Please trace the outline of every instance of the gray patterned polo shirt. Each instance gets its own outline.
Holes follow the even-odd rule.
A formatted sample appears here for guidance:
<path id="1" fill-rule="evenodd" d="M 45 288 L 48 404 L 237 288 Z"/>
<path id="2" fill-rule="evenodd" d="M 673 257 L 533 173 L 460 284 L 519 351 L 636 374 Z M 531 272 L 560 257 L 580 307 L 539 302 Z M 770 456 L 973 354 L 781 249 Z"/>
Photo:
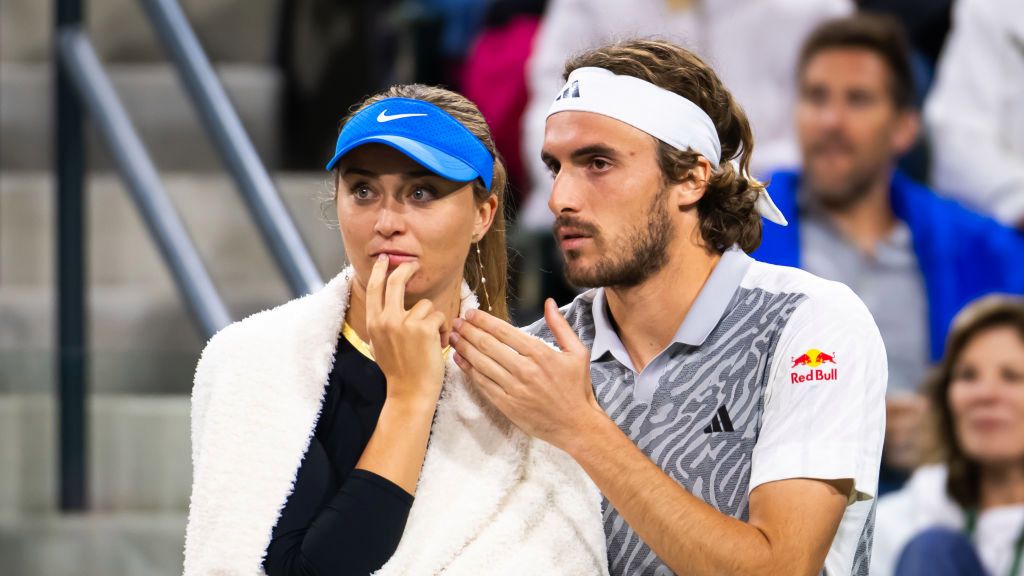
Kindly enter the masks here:
<path id="1" fill-rule="evenodd" d="M 621 430 L 658 466 L 683 487 L 723 513 L 747 521 L 750 491 L 767 482 L 794 478 L 851 479 L 855 482 L 846 512 L 826 559 L 824 575 L 867 575 L 871 546 L 874 504 L 884 428 L 884 399 L 887 376 L 885 350 L 874 322 L 864 305 L 845 285 L 821 279 L 797 269 L 763 264 L 735 248 L 723 254 L 669 346 L 638 373 L 608 318 L 603 288 L 587 291 L 561 310 L 582 341 L 591 349 L 591 376 L 597 400 Z M 672 574 L 606 499 L 604 517 L 610 574 L 663 576 Z M 553 336 L 542 319 L 526 330 L 554 344 Z"/>

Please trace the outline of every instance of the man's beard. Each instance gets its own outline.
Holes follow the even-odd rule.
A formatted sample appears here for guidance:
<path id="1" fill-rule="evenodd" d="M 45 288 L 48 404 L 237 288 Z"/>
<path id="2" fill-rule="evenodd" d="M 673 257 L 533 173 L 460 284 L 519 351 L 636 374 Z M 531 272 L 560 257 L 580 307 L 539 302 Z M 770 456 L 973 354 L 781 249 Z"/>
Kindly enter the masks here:
<path id="1" fill-rule="evenodd" d="M 845 212 L 865 198 L 869 193 L 876 177 L 875 171 L 862 164 L 854 164 L 846 176 L 837 182 L 831 182 L 818 176 L 812 167 L 814 163 L 808 163 L 805 172 L 805 184 L 814 201 L 824 209 L 833 212 Z"/>
<path id="2" fill-rule="evenodd" d="M 869 194 L 875 176 L 865 171 L 855 171 L 840 184 L 832 186 L 823 186 L 820 181 L 809 174 L 807 180 L 808 190 L 815 201 L 823 208 L 831 212 L 845 212 L 857 204 Z"/>
<path id="3" fill-rule="evenodd" d="M 639 285 L 664 268 L 668 262 L 668 248 L 674 234 L 674 226 L 664 200 L 667 188 L 656 195 L 648 211 L 648 220 L 624 234 L 614 246 L 608 246 L 604 257 L 599 259 L 593 267 L 587 268 L 572 263 L 580 257 L 576 250 L 565 250 L 565 274 L 569 283 L 579 288 L 600 287 L 631 287 Z M 567 225 L 590 233 L 597 248 L 602 242 L 599 228 L 566 216 L 558 216 L 555 225 L 555 230 Z"/>

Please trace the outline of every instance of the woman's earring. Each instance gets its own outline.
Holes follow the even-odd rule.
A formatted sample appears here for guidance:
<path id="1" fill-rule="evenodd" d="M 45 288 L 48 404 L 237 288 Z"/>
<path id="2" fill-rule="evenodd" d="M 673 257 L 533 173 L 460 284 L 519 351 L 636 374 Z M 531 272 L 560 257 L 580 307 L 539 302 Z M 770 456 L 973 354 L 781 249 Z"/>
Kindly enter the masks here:
<path id="1" fill-rule="evenodd" d="M 482 286 L 487 306 L 487 311 L 491 313 L 491 304 L 489 300 L 489 293 L 486 286 L 485 268 L 482 262 L 481 249 L 480 251 L 479 241 L 476 241 L 475 244 L 478 263 L 480 270 L 480 282 Z"/>

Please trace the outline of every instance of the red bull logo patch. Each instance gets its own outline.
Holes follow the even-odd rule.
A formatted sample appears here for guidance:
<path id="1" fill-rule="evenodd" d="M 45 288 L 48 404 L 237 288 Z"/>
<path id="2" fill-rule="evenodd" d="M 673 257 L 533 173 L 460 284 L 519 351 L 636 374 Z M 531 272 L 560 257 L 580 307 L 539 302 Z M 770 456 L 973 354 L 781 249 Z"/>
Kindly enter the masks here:
<path id="1" fill-rule="evenodd" d="M 829 354 L 816 349 L 810 349 L 801 355 L 791 359 L 792 363 L 791 368 L 791 383 L 795 384 L 797 383 L 819 381 L 832 381 L 837 379 L 838 373 L 838 368 L 834 367 L 830 368 L 818 368 L 825 364 L 837 365 L 835 353 Z M 795 371 L 800 367 L 812 368 L 811 370 L 802 374 Z"/>

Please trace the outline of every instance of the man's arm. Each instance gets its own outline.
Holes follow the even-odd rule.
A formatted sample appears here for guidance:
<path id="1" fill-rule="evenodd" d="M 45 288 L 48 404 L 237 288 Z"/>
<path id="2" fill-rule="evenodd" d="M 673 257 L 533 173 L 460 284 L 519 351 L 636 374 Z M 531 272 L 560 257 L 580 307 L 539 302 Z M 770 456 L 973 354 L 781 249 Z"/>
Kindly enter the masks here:
<path id="1" fill-rule="evenodd" d="M 852 480 L 831 481 L 794 479 L 763 483 L 750 494 L 750 519 L 745 523 L 725 515 L 687 492 L 645 456 L 617 427 L 596 403 L 590 379 L 589 353 L 550 299 L 545 306 L 545 317 L 562 350 L 553 350 L 542 342 L 478 310 L 457 325 L 454 340 L 457 362 L 483 394 L 521 429 L 560 448 L 576 459 L 633 529 L 665 563 L 677 571 L 692 574 L 814 574 L 820 571 L 852 490 Z"/>
<path id="2" fill-rule="evenodd" d="M 792 479 L 763 484 L 751 491 L 749 522 L 744 522 L 723 514 L 690 493 L 664 473 L 624 435 L 612 421 L 605 417 L 562 447 L 580 464 L 639 537 L 670 567 L 678 573 L 701 575 L 740 574 L 818 574 L 843 515 L 852 485 L 852 480 L 831 481 Z"/>

